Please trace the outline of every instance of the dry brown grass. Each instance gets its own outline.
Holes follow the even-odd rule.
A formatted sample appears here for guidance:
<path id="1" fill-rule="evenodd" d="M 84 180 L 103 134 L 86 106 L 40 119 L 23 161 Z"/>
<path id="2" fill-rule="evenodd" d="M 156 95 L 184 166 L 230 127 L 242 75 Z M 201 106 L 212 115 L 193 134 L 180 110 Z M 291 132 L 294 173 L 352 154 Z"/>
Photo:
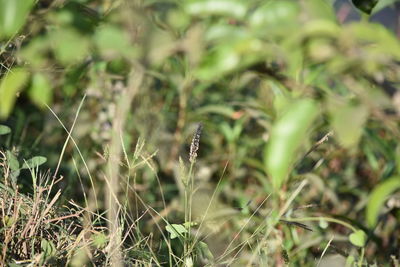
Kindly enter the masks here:
<path id="1" fill-rule="evenodd" d="M 43 174 L 37 170 L 31 170 L 34 195 L 28 195 L 21 193 L 18 186 L 10 183 L 10 171 L 6 154 L 0 151 L 0 172 L 1 176 L 0 187 L 0 239 L 2 243 L 0 247 L 0 267 L 13 263 L 34 266 L 49 264 L 63 265 L 76 262 L 77 252 L 83 249 L 86 254 L 85 258 L 89 259 L 92 263 L 101 262 L 104 255 L 99 245 L 93 243 L 93 237 L 102 233 L 103 229 L 94 226 L 90 223 L 84 223 L 85 210 L 75 205 L 70 209 L 65 208 L 62 212 L 57 206 L 61 195 L 60 189 L 55 192 L 55 186 L 62 178 L 56 180 L 52 179 L 49 172 Z"/>

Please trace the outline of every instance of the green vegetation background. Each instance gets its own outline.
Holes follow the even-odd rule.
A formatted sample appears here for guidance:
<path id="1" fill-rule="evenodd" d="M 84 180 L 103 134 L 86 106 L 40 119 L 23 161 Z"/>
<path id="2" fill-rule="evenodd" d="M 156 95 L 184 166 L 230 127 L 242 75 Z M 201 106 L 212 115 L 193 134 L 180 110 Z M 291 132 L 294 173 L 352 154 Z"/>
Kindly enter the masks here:
<path id="1" fill-rule="evenodd" d="M 363 12 L 359 21 L 341 24 L 333 8 L 333 2 L 320 0 L 284 1 L 239 0 L 141 1 L 82 0 L 68 1 L 0 0 L 0 119 L 0 149 L 15 162 L 11 182 L 19 185 L 20 191 L 30 195 L 33 187 L 28 168 L 36 166 L 65 177 L 55 186 L 63 190 L 58 206 L 66 205 L 70 199 L 94 212 L 107 213 L 108 167 L 119 139 L 122 144 L 115 193 L 133 220 L 140 219 L 134 230 L 125 225 L 124 231 L 133 231 L 122 246 L 128 257 L 147 264 L 158 257 L 157 264 L 184 264 L 171 256 L 160 233 L 174 235 L 173 231 L 155 226 L 153 212 L 181 227 L 184 220 L 182 198 L 184 190 L 178 157 L 188 168 L 190 142 L 199 121 L 204 126 L 194 171 L 195 189 L 192 206 L 193 218 L 201 217 L 211 200 L 210 213 L 216 216 L 200 235 L 207 248 L 195 257 L 198 265 L 230 263 L 243 266 L 251 261 L 261 266 L 289 263 L 314 266 L 323 255 L 337 255 L 350 264 L 398 262 L 400 247 L 399 217 L 400 159 L 400 92 L 400 43 L 395 34 L 381 25 L 369 22 L 369 13 L 377 12 L 396 1 L 367 1 L 371 6 L 353 2 Z M 182 246 L 175 238 L 172 242 L 172 251 L 182 259 Z M 224 258 L 225 248 L 231 242 L 243 244 Z M 287 222 L 294 218 L 313 228 L 312 232 Z M 272 226 L 268 234 L 259 225 Z M 73 124 L 72 141 L 67 136 Z M 277 224 L 286 218 L 287 224 Z M 154 254 L 145 254 L 153 248 Z"/>

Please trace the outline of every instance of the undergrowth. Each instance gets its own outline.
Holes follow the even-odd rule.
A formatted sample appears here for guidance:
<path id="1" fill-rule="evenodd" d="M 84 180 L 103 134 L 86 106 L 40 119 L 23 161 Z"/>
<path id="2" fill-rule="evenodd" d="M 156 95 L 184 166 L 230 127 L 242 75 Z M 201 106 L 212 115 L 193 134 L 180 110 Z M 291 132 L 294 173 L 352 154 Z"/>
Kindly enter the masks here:
<path id="1" fill-rule="evenodd" d="M 296 253 L 289 253 L 285 243 L 287 238 L 298 238 L 298 232 L 309 235 L 316 229 L 304 223 L 316 221 L 339 224 L 352 231 L 356 241 L 363 242 L 363 232 L 342 220 L 325 216 L 309 217 L 301 216 L 305 209 L 312 207 L 294 207 L 295 200 L 302 192 L 309 182 L 305 179 L 296 185 L 285 194 L 270 194 L 253 204 L 251 199 L 246 205 L 233 209 L 217 202 L 220 197 L 220 185 L 224 179 L 223 175 L 207 197 L 201 199 L 202 186 L 196 174 L 196 162 L 200 145 L 201 132 L 203 125 L 199 124 L 194 134 L 188 155 L 188 163 L 180 157 L 180 181 L 183 187 L 183 202 L 172 208 L 164 203 L 164 208 L 160 211 L 144 201 L 130 181 L 136 180 L 133 170 L 142 164 L 150 166 L 151 157 L 143 157 L 144 142 L 138 141 L 132 158 L 124 148 L 125 160 L 116 163 L 127 167 L 132 171 L 117 184 L 126 191 L 114 199 L 118 208 L 117 217 L 117 226 L 111 226 L 106 216 L 109 210 L 96 209 L 92 210 L 88 207 L 81 207 L 71 200 L 61 207 L 62 190 L 58 185 L 64 178 L 52 175 L 49 171 L 44 173 L 39 168 L 40 162 L 31 159 L 26 170 L 31 177 L 31 193 L 21 193 L 17 181 L 22 168 L 15 174 L 15 158 L 10 151 L 1 151 L 1 181 L 0 185 L 1 217 L 0 239 L 4 241 L 1 247 L 1 262 L 10 266 L 35 266 L 39 265 L 98 266 L 118 265 L 123 266 L 250 266 L 254 265 L 265 266 L 272 264 L 289 264 Z M 357 263 L 360 267 L 363 263 L 363 247 L 359 255 L 353 253 L 351 257 L 339 248 L 334 248 L 346 257 L 348 266 Z M 132 203 L 128 202 L 128 194 L 134 194 L 136 201 L 136 216 L 130 211 Z M 179 212 L 183 212 L 183 221 L 176 222 L 171 217 L 174 209 Z M 331 244 L 333 237 L 329 241 L 320 257 L 320 261 Z M 315 149 L 325 141 L 325 136 L 310 149 Z M 110 241 L 118 234 L 120 242 L 116 245 Z M 138 213 L 139 205 L 143 207 L 141 214 Z M 224 225 L 231 225 L 228 229 L 220 228 Z M 195 211 L 201 205 L 201 213 Z M 84 202 L 88 203 L 86 193 Z"/>

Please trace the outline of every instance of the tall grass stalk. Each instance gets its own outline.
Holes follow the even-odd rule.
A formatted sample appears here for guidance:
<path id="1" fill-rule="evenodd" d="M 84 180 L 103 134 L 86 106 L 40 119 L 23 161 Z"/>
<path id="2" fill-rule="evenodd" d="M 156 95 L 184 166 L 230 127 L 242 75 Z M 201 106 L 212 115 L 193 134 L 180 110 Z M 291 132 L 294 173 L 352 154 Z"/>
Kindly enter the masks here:
<path id="1" fill-rule="evenodd" d="M 111 139 L 109 151 L 110 151 L 107 165 L 108 183 L 106 197 L 107 198 L 106 203 L 107 210 L 108 228 L 110 232 L 110 238 L 109 249 L 111 256 L 111 262 L 112 266 L 119 267 L 123 266 L 120 248 L 121 240 L 121 229 L 119 225 L 119 219 L 118 219 L 121 206 L 118 200 L 119 186 L 119 173 L 122 151 L 122 144 L 120 136 L 121 131 L 123 130 L 125 125 L 127 116 L 132 102 L 140 87 L 141 86 L 144 74 L 142 68 L 135 67 L 128 81 L 128 86 L 125 93 L 120 98 L 118 102 L 116 113 L 113 123 L 113 134 Z"/>
<path id="2" fill-rule="evenodd" d="M 84 166 L 90 181 L 94 198 L 96 209 L 98 209 L 97 193 L 96 193 L 94 180 L 84 157 L 77 143 L 73 137 L 71 130 L 72 131 L 73 127 L 72 126 L 70 131 L 67 129 L 66 125 L 62 122 L 58 115 L 48 106 L 46 106 L 49 110 L 54 116 L 66 132 L 69 135 L 64 143 L 64 147 L 68 140 L 70 139 L 74 145 Z M 80 109 L 86 97 L 85 95 L 81 101 L 81 102 L 75 117 L 75 121 L 76 120 L 80 111 Z M 61 154 L 60 156 L 60 160 L 62 158 Z M 64 153 L 63 150 L 62 153 Z M 78 170 L 77 173 L 79 172 Z"/>
<path id="3" fill-rule="evenodd" d="M 184 243 L 184 253 L 185 257 L 189 256 L 190 252 L 191 244 L 191 240 L 190 242 L 191 237 L 190 233 L 192 221 L 191 212 L 192 214 L 192 201 L 194 188 L 193 175 L 193 167 L 195 163 L 191 162 L 189 170 L 188 175 L 187 183 L 185 184 L 184 197 L 185 222 L 185 227 L 187 227 L 189 231 L 185 234 Z"/>
<path id="4" fill-rule="evenodd" d="M 184 261 L 187 266 L 187 262 L 192 262 L 193 258 L 191 257 L 192 241 L 191 235 L 192 217 L 192 205 L 194 189 L 194 166 L 196 162 L 197 156 L 197 152 L 199 148 L 200 138 L 203 126 L 199 123 L 196 130 L 191 143 L 189 155 L 190 166 L 186 177 L 182 177 L 182 181 L 184 185 L 184 203 L 185 223 L 185 227 L 188 229 L 184 237 Z"/>

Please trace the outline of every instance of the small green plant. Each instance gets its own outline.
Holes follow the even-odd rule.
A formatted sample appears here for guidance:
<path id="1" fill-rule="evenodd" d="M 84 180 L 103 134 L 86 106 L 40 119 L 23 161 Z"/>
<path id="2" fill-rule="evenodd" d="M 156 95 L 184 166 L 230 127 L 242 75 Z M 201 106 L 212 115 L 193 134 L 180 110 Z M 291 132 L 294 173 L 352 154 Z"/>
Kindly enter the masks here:
<path id="1" fill-rule="evenodd" d="M 184 187 L 184 224 L 167 224 L 166 229 L 170 234 L 171 239 L 178 237 L 182 240 L 184 248 L 183 253 L 182 261 L 184 262 L 184 266 L 193 266 L 196 257 L 193 250 L 196 246 L 195 241 L 192 235 L 192 227 L 198 223 L 193 222 L 192 215 L 192 205 L 194 190 L 195 192 L 194 169 L 200 144 L 200 139 L 203 127 L 203 126 L 200 122 L 197 127 L 193 137 L 190 145 L 189 160 L 190 163 L 189 170 L 186 169 L 185 164 L 180 157 L 180 169 L 181 181 Z"/>

